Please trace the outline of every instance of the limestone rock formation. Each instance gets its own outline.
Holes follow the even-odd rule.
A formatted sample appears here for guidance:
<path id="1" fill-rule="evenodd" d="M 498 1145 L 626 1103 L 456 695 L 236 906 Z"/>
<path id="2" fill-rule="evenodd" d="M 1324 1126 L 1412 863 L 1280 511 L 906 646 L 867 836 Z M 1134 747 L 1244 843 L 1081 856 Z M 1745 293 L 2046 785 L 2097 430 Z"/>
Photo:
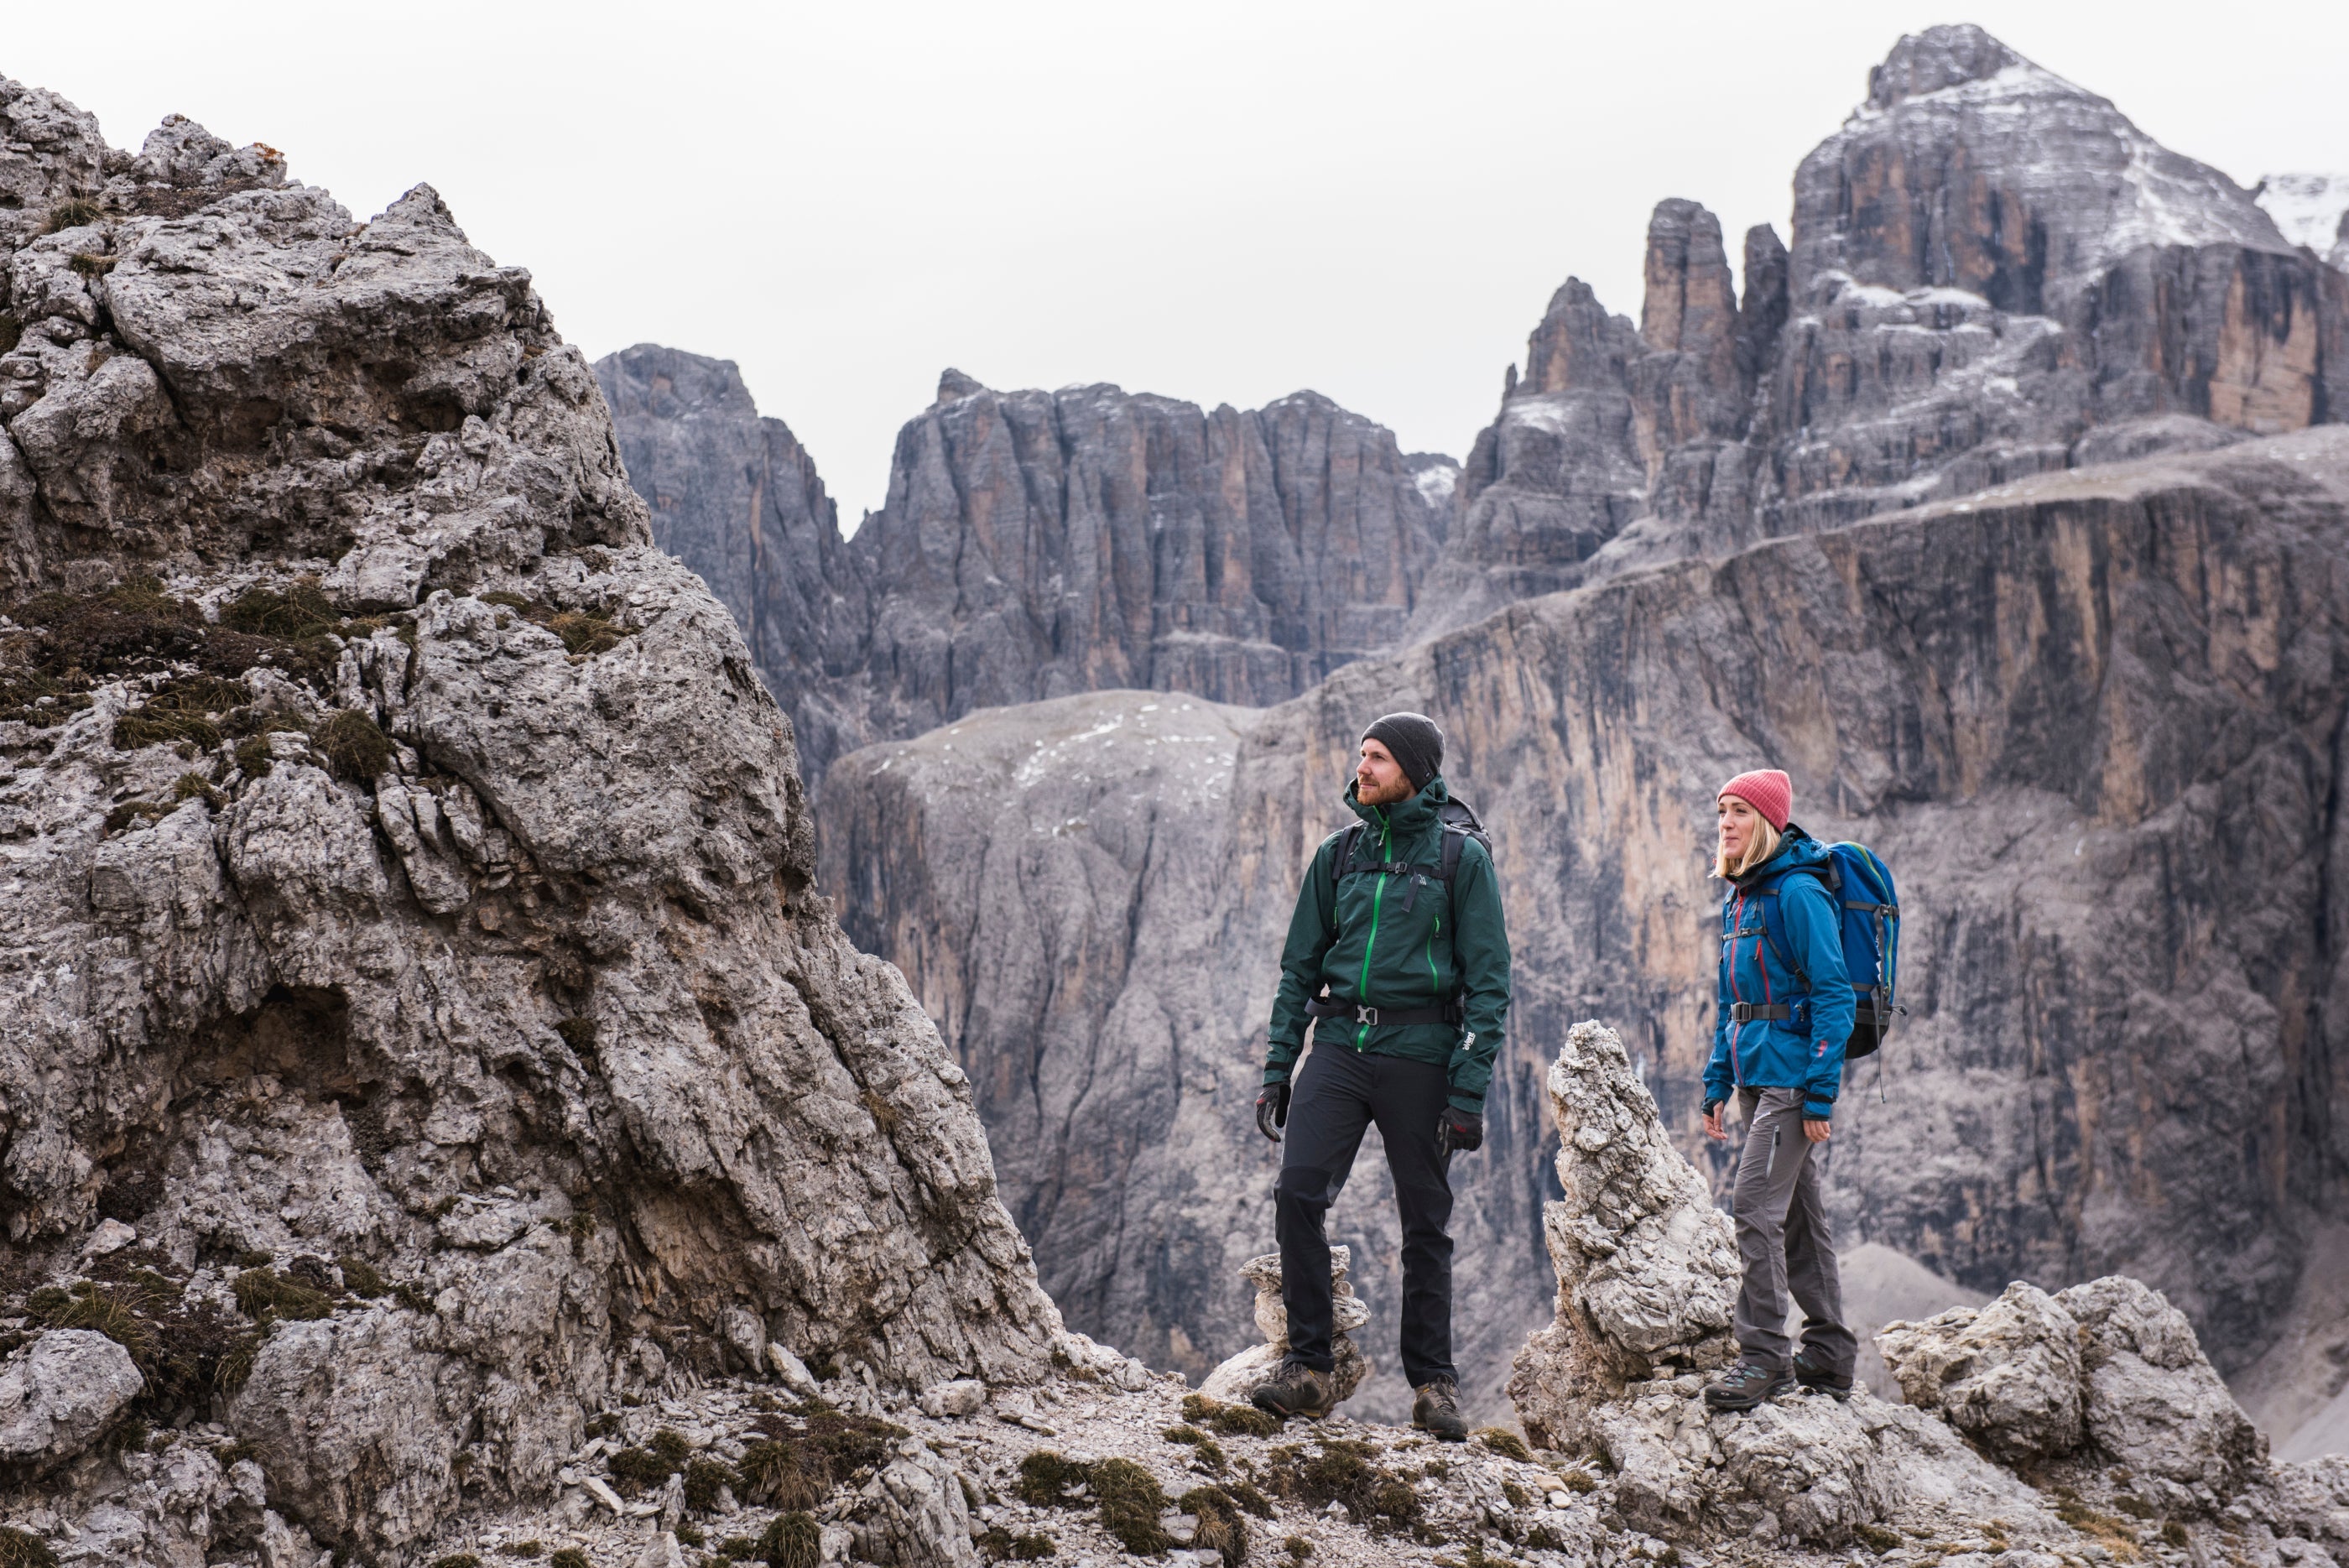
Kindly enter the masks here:
<path id="1" fill-rule="evenodd" d="M 2082 1441 L 2079 1326 L 2045 1292 L 2019 1282 L 1982 1310 L 1955 1309 L 1918 1324 L 1892 1323 L 1876 1339 L 1909 1405 L 1936 1410 L 1997 1456 L 2014 1461 L 2070 1454 Z"/>
<path id="2" fill-rule="evenodd" d="M 1308 391 L 1247 413 L 1095 386 L 1000 393 L 949 369 L 934 405 L 900 432 L 885 505 L 843 541 L 811 461 L 780 421 L 759 419 L 732 364 L 642 345 L 598 362 L 633 483 L 653 506 L 657 540 L 706 576 L 745 628 L 761 674 L 796 722 L 803 769 L 814 780 L 838 752 L 870 740 L 910 736 L 976 709 L 1105 688 L 1156 688 L 1251 705 L 1288 699 L 1344 662 L 1397 641 L 1444 539 L 1455 467 L 1447 458 L 1401 452 L 1391 432 Z"/>
<path id="3" fill-rule="evenodd" d="M 1670 1134 L 1722 1190 L 1733 1152 L 1706 1153 L 1695 1123 L 1713 1023 L 1716 884 L 1705 872 L 1712 791 L 1763 757 L 1792 771 L 1797 822 L 1883 852 L 1915 914 L 1903 951 L 1904 1019 L 1882 1054 L 1850 1074 L 1825 1177 L 1842 1245 L 1878 1241 L 1987 1296 L 2023 1278 L 2051 1287 L 2128 1272 L 2167 1295 L 2223 1372 L 2255 1355 L 2289 1303 L 2341 1164 L 2344 947 L 2326 917 L 2345 851 L 2333 798 L 2349 664 L 2349 428 L 2328 428 L 2060 474 L 1538 598 L 1405 653 L 1359 661 L 1295 702 L 1256 713 L 1123 692 L 973 715 L 927 737 L 846 757 L 833 772 L 821 879 L 842 893 L 857 940 L 898 960 L 974 1081 L 1000 1151 L 1006 1195 L 1071 1323 L 1195 1377 L 1238 1349 L 1245 1308 L 1212 1283 L 1270 1242 L 1273 1154 L 1248 1119 L 1279 948 L 1306 858 L 1339 826 L 1346 763 L 1365 717 L 1402 705 L 1437 715 L 1451 737 L 1447 776 L 1493 827 L 1520 986 L 1488 1105 L 1486 1149 L 1454 1162 L 1464 1392 L 1491 1411 L 1517 1345 L 1555 1314 L 1537 1187 L 1518 1174 L 1554 1148 L 1549 1068 L 1573 1023 L 1599 1013 L 1624 1020 L 1622 1044 Z M 1373 1147 L 1330 1215 L 1331 1235 L 1352 1245 L 1370 1351 L 1393 1341 L 1392 1208 Z M 1357 1403 L 1372 1414 L 1401 1406 L 1374 1378 Z"/>
<path id="4" fill-rule="evenodd" d="M 1924 1323 L 1889 1324 L 1878 1342 L 1911 1405 L 1938 1411 L 1994 1454 L 2016 1460 L 2059 1459 L 2086 1449 L 2090 1459 L 2119 1464 L 2173 1507 L 2232 1497 L 2266 1472 L 2267 1446 L 2203 1355 L 2190 1324 L 2158 1293 L 2126 1276 L 2108 1276 L 2049 1295 L 2020 1282 L 1985 1309 L 1948 1312 Z"/>
<path id="5" fill-rule="evenodd" d="M 1289 1349 L 1279 1253 L 1270 1253 L 1250 1259 L 1240 1273 L 1255 1289 L 1254 1320 L 1266 1341 L 1223 1362 L 1198 1386 L 1205 1397 L 1246 1404 L 1253 1389 L 1276 1373 Z M 1340 1245 L 1331 1247 L 1333 1290 L 1332 1345 L 1334 1398 L 1340 1403 L 1352 1398 L 1372 1369 L 1352 1337 L 1368 1321 L 1368 1312 L 1346 1278 L 1351 1262 L 1350 1248 Z"/>
<path id="6" fill-rule="evenodd" d="M 126 1349 L 104 1334 L 88 1329 L 60 1329 L 42 1334 L 0 1364 L 0 1466 L 51 1466 L 76 1458 L 98 1438 L 142 1390 L 145 1382 Z"/>
<path id="7" fill-rule="evenodd" d="M 2337 269 L 2349 271 L 2349 174 L 2295 174 L 2267 175 L 2253 191 L 2256 198 L 2288 241 L 2314 252 Z"/>
<path id="8" fill-rule="evenodd" d="M 1692 1375 L 1633 1385 L 1606 1416 L 1607 1443 L 1588 1453 L 1525 1448 L 1514 1433 L 1485 1433 L 1434 1454 L 1421 1434 L 1335 1416 L 1265 1433 L 1264 1418 L 1155 1378 L 1132 1389 L 1073 1376 L 1047 1383 L 967 1415 L 936 1415 L 843 1377 L 823 1386 L 831 1412 L 777 1409 L 764 1389 L 728 1377 L 627 1412 L 566 1471 L 559 1502 L 452 1521 L 426 1552 L 512 1557 L 564 1539 L 598 1562 L 674 1568 L 688 1528 L 837 1561 L 939 1563 L 1007 1560 L 1101 1561 L 1141 1553 L 1179 1568 L 1263 1562 L 1293 1539 L 1341 1568 L 1380 1568 L 1415 1556 L 1504 1558 L 1537 1568 L 1627 1559 L 1821 1568 L 1861 1555 L 2023 1568 L 2064 1568 L 2117 1560 L 2320 1565 L 2349 1547 L 2349 1464 L 2265 1467 L 2229 1499 L 2181 1499 L 2108 1464 L 2063 1461 L 2023 1477 L 1977 1455 L 1934 1414 L 1872 1400 L 1791 1396 L 1745 1415 L 1708 1416 Z M 756 1493 L 686 1501 L 681 1480 L 634 1481 L 666 1443 L 702 1474 L 742 1473 L 807 1437 L 822 1422 L 870 1461 L 817 1494 L 794 1487 L 791 1510 Z"/>
<path id="9" fill-rule="evenodd" d="M 2109 1276 L 2060 1292 L 2054 1299 L 2079 1326 L 2082 1353 L 2082 1408 L 2085 1431 L 2100 1450 L 2139 1475 L 2230 1496 L 2260 1474 L 2268 1447 L 2204 1356 L 2189 1321 L 2158 1293 L 2127 1276 Z"/>
<path id="10" fill-rule="evenodd" d="M 28 1378 L 99 1332 L 122 1344 L 142 1381 L 132 1413 L 219 1438 L 76 1464 L 58 1528 L 149 1542 L 124 1560 L 201 1560 L 215 1514 L 260 1531 L 260 1502 L 337 1551 L 398 1559 L 459 1509 L 543 1497 L 602 1405 L 764 1358 L 770 1343 L 905 1389 L 959 1376 L 1032 1381 L 1069 1343 L 1004 1209 L 967 1082 L 894 970 L 852 948 L 812 888 L 812 838 L 788 729 L 723 606 L 651 540 L 593 376 L 554 330 L 525 272 L 483 256 L 425 186 L 363 225 L 263 147 L 234 149 L 175 117 L 133 158 L 52 94 L 0 82 L 5 421 L 0 468 L 0 852 L 9 877 L 0 909 L 0 1305 Z M 67 1456 L 118 1398 L 69 1399 L 40 1461 Z"/>
<path id="11" fill-rule="evenodd" d="M 1616 1032 L 1588 1020 L 1572 1026 L 1547 1080 L 1559 1147 L 1554 1165 L 1564 1197 L 1545 1206 L 1544 1227 L 1557 1287 L 1556 1321 L 1529 1337 L 1513 1369 L 1508 1392 L 1530 1436 L 1550 1447 L 1578 1447 L 1588 1438 L 1588 1406 L 1620 1398 L 1628 1383 L 1723 1366 L 1736 1355 L 1730 1334 L 1741 1272 L 1730 1219 L 1715 1205 L 1703 1177 L 1674 1150 Z"/>

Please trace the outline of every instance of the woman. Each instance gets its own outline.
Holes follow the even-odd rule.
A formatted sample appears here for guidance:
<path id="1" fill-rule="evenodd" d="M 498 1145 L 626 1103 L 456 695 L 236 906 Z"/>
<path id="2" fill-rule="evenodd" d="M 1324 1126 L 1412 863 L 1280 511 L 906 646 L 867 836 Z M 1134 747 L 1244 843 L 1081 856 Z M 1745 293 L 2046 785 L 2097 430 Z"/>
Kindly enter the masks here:
<path id="1" fill-rule="evenodd" d="M 1840 909 L 1825 884 L 1828 850 L 1790 821 L 1791 783 L 1785 773 L 1761 769 L 1732 778 L 1717 795 L 1717 874 L 1731 885 L 1723 902 L 1716 1035 L 1705 1075 L 1704 1127 L 1708 1137 L 1724 1140 L 1723 1106 L 1734 1095 L 1747 1124 L 1732 1203 L 1744 1273 L 1734 1324 L 1741 1359 L 1705 1390 L 1715 1409 L 1745 1410 L 1795 1386 L 1847 1398 L 1857 1344 L 1842 1319 L 1839 1275 L 1813 1150 L 1828 1140 L 1854 1013 L 1854 995 L 1842 958 Z M 1800 1355 L 1790 1358 L 1789 1291 L 1805 1316 Z"/>

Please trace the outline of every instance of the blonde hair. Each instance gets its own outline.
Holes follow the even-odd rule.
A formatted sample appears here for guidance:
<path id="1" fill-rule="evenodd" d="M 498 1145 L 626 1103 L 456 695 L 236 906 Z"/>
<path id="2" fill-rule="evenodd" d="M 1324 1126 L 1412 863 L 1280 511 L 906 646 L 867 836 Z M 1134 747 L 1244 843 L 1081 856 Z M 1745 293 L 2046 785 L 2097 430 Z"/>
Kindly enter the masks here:
<path id="1" fill-rule="evenodd" d="M 1716 854 L 1715 875 L 1723 879 L 1736 880 L 1764 863 L 1778 851 L 1782 835 L 1757 810 L 1754 815 L 1754 828 L 1744 850 L 1734 864 Z"/>

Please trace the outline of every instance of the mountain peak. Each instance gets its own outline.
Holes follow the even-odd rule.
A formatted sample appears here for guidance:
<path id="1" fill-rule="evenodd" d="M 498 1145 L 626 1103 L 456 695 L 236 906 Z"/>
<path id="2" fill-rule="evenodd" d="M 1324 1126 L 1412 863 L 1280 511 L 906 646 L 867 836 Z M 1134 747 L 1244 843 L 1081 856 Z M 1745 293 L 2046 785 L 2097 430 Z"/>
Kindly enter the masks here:
<path id="1" fill-rule="evenodd" d="M 1870 71 L 1868 107 L 1887 109 L 1904 100 L 1972 81 L 1986 80 L 2013 67 L 2030 63 L 1980 26 L 1969 24 L 1940 26 L 1901 37 L 1881 64 Z"/>
<path id="2" fill-rule="evenodd" d="M 950 367 L 942 371 L 933 406 L 943 405 L 988 389 L 981 381 L 957 369 Z"/>

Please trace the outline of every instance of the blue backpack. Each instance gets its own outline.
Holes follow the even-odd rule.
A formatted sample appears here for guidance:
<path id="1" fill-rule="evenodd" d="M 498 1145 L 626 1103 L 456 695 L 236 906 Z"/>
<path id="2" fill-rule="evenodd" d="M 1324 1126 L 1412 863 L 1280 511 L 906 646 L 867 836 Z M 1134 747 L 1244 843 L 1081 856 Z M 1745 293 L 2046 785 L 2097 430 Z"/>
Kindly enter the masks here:
<path id="1" fill-rule="evenodd" d="M 1774 896 L 1785 876 L 1806 875 L 1820 880 L 1842 909 L 1841 932 L 1845 964 L 1855 995 L 1854 1026 L 1844 1053 L 1847 1061 L 1874 1054 L 1890 1030 L 1894 1014 L 1907 1012 L 1893 1002 L 1897 979 L 1899 912 L 1891 872 L 1872 851 L 1856 843 L 1840 842 L 1828 846 L 1828 858 L 1823 866 L 1792 867 L 1748 892 L 1764 898 Z M 1808 987 L 1808 979 L 1783 943 L 1766 912 L 1767 903 L 1755 903 L 1773 953 Z"/>

